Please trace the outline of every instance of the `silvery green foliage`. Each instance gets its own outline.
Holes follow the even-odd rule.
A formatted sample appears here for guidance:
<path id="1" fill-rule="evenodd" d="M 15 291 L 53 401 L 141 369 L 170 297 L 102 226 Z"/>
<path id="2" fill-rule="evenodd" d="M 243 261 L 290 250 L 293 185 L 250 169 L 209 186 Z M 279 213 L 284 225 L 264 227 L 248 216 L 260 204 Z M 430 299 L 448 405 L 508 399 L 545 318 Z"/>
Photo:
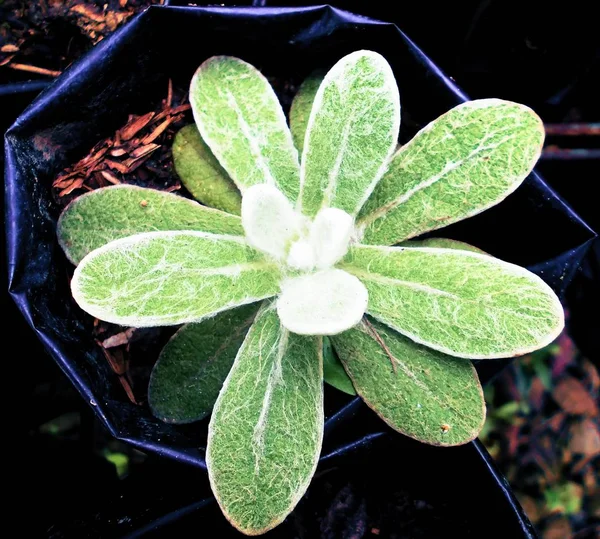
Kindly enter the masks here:
<path id="1" fill-rule="evenodd" d="M 476 438 L 486 415 L 480 383 L 469 360 L 512 356 L 540 348 L 555 338 L 564 326 L 562 307 L 551 289 L 532 273 L 461 243 L 442 239 L 397 243 L 479 213 L 504 199 L 525 179 L 539 157 L 545 132 L 537 114 L 522 105 L 492 98 L 461 104 L 422 129 L 411 142 L 396 151 L 400 118 L 400 100 L 394 76 L 386 60 L 375 52 L 359 51 L 342 58 L 327 74 L 313 76 L 301 88 L 290 113 L 291 131 L 274 93 L 264 76 L 239 58 L 212 57 L 201 65 L 191 82 L 190 99 L 197 128 L 189 127 L 174 144 L 175 163 L 191 193 L 232 213 L 209 209 L 176 196 L 137 188 L 107 188 L 83 197 L 67 208 L 59 221 L 59 239 L 69 258 L 78 264 L 72 283 L 73 296 L 84 310 L 109 322 L 134 326 L 189 324 L 177 333 L 162 354 L 153 374 L 150 396 L 155 413 L 169 422 L 187 422 L 207 414 L 218 393 L 209 428 L 207 462 L 211 485 L 224 514 L 235 527 L 250 536 L 266 532 L 281 522 L 305 493 L 319 457 L 323 424 L 322 382 L 324 373 L 336 388 L 359 395 L 392 429 L 434 445 L 458 445 Z M 187 386 L 179 395 L 178 379 Z"/>

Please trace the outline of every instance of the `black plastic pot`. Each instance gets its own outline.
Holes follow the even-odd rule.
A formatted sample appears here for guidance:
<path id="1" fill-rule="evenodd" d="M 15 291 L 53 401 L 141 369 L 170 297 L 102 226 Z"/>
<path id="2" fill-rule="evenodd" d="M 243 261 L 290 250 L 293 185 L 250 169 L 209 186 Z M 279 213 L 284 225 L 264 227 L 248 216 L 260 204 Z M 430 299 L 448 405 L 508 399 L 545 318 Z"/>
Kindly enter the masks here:
<path id="1" fill-rule="evenodd" d="M 511 502 L 509 486 L 495 473 L 488 455 L 478 442 L 451 449 L 426 446 L 390 432 L 336 458 L 324 457 L 305 497 L 286 521 L 267 535 L 271 538 L 336 539 L 354 537 L 393 537 L 400 539 L 426 539 L 455 536 L 463 538 L 533 538 L 535 533 L 518 506 Z M 208 537 L 240 537 L 224 519 L 211 493 L 205 475 L 200 471 L 160 459 L 145 463 L 142 470 L 117 483 L 99 500 L 97 496 L 84 508 L 79 507 L 75 516 L 69 506 L 56 508 L 48 535 L 54 539 L 79 539 L 83 537 L 163 537 L 167 538 Z"/>
<path id="2" fill-rule="evenodd" d="M 139 448 L 204 468 L 205 422 L 183 428 L 166 424 L 154 418 L 146 407 L 130 404 L 91 335 L 91 321 L 71 300 L 67 278 L 69 266 L 55 239 L 55 226 L 58 213 L 50 195 L 51 182 L 58 172 L 87 153 L 90 147 L 122 125 L 130 113 L 143 113 L 155 106 L 163 96 L 168 77 L 181 87 L 187 85 L 195 68 L 211 54 L 237 55 L 260 67 L 267 74 L 299 83 L 314 67 L 326 67 L 345 54 L 361 48 L 376 50 L 387 58 L 396 74 L 403 104 L 402 140 L 408 140 L 421 126 L 467 98 L 397 27 L 324 6 L 289 9 L 153 7 L 145 11 L 73 65 L 21 115 L 6 135 L 6 176 L 7 238 L 10 293 L 36 334 L 112 435 Z M 589 246 L 594 233 L 533 173 L 519 190 L 499 206 L 476 217 L 443 230 L 440 234 L 470 242 L 500 258 L 529 267 L 540 275 L 561 295 Z M 463 485 L 472 479 L 474 492 L 479 488 L 498 500 L 476 516 L 495 518 L 503 511 L 499 526 L 529 536 L 529 527 L 503 480 L 494 470 L 485 451 L 477 443 L 459 448 L 441 450 L 419 446 L 412 449 L 410 465 L 401 474 L 421 469 L 426 476 L 431 459 L 464 470 Z M 324 467 L 378 438 L 391 447 L 408 447 L 413 443 L 387 431 L 381 422 L 356 399 L 344 405 L 332 389 L 326 397 L 330 403 L 322 461 Z M 487 380 L 507 362 L 498 359 L 477 365 L 483 380 Z M 471 475 L 470 469 L 486 470 L 483 484 Z"/>

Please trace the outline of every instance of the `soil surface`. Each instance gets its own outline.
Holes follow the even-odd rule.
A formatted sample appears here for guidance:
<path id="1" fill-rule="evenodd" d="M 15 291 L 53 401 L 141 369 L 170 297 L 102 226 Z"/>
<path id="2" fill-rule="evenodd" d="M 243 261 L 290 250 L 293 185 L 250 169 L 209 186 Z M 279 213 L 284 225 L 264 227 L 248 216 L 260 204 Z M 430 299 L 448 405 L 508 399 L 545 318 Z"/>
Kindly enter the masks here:
<path id="1" fill-rule="evenodd" d="M 136 13 L 152 4 L 161 4 L 161 0 L 4 0 L 0 5 L 0 84 L 34 78 L 52 78 L 57 76 L 69 65 L 95 44 L 111 33 Z"/>

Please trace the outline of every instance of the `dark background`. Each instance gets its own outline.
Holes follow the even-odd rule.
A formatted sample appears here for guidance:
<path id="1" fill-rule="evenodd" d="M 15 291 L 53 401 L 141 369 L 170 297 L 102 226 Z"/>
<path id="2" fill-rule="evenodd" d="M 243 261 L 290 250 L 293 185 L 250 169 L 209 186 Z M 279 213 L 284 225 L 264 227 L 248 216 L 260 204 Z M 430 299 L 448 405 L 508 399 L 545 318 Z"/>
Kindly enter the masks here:
<path id="1" fill-rule="evenodd" d="M 600 37 L 593 8 L 597 2 L 577 0 L 559 4 L 535 0 L 502 0 L 447 2 L 405 2 L 385 0 L 348 0 L 330 4 L 373 17 L 395 22 L 473 98 L 499 97 L 525 103 L 539 112 L 546 124 L 599 124 Z M 8 321 L 4 328 L 4 361 L 9 367 L 4 374 L 5 415 L 4 444 L 9 456 L 4 459 L 11 480 L 9 494 L 19 512 L 8 516 L 6 522 L 33 529 L 42 536 L 65 537 L 61 522 L 81 520 L 79 531 L 72 536 L 85 537 L 86 519 L 95 518 L 93 508 L 118 503 L 107 498 L 107 492 L 122 492 L 131 511 L 123 519 L 151 511 L 140 492 L 159 501 L 161 478 L 188 480 L 195 472 L 138 453 L 109 439 L 96 423 L 90 410 L 43 350 L 14 307 L 7 302 Z M 538 170 L 595 230 L 600 228 L 599 198 L 594 193 L 600 179 L 598 135 L 550 135 Z M 585 355 L 598 364 L 600 356 L 598 333 L 600 326 L 600 247 L 598 243 L 566 295 L 570 312 L 570 332 Z M 29 19 L 19 21 L 38 29 L 44 53 L 35 57 L 36 64 L 60 70 L 92 45 L 93 40 L 80 31 L 69 17 L 46 19 L 38 11 Z M 14 85 L 31 79 L 41 85 L 50 78 L 0 68 L 0 133 L 4 131 L 40 88 L 19 91 Z M 10 9 L 23 2 L 0 1 L 0 28 L 17 25 Z M 125 467 L 137 486 L 124 489 L 117 472 L 125 473 Z M 308 2 L 278 1 L 266 5 L 304 5 Z M 111 1 L 86 2 L 91 5 L 119 4 Z M 231 5 L 247 5 L 251 2 L 219 2 Z M 154 2 L 131 2 L 130 8 Z"/>

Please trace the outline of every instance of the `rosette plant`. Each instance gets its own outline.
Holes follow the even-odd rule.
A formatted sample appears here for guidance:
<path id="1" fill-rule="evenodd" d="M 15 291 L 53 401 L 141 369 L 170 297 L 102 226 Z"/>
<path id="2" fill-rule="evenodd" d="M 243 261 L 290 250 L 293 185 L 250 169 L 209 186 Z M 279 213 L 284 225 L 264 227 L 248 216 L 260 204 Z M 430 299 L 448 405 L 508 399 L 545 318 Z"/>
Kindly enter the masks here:
<path id="1" fill-rule="evenodd" d="M 152 375 L 149 397 L 154 413 L 167 421 L 190 422 L 212 411 L 206 453 L 210 484 L 224 514 L 237 529 L 252 536 L 273 528 L 290 513 L 307 488 L 317 465 L 323 434 L 323 348 L 332 345 L 344 368 L 328 370 L 332 384 L 359 395 L 392 429 L 429 444 L 451 446 L 475 439 L 485 420 L 485 407 L 481 387 L 471 359 L 494 359 L 527 353 L 550 343 L 563 328 L 563 312 L 558 298 L 538 276 L 465 244 L 445 239 L 407 240 L 474 215 L 500 202 L 521 184 L 540 155 L 545 131 L 539 117 L 525 106 L 492 98 L 461 104 L 422 129 L 410 142 L 399 148 L 400 102 L 396 81 L 388 62 L 376 52 L 358 51 L 343 58 L 324 76 L 314 75 L 302 85 L 290 111 L 290 128 L 270 83 L 252 66 L 232 56 L 206 59 L 193 77 L 189 93 L 196 126 L 185 127 L 174 142 L 175 166 L 190 192 L 213 209 L 169 193 L 130 186 L 107 187 L 80 197 L 65 210 L 59 222 L 59 240 L 76 267 L 71 290 L 77 303 L 91 315 L 114 324 L 136 327 L 184 324 L 162 353 Z"/>

